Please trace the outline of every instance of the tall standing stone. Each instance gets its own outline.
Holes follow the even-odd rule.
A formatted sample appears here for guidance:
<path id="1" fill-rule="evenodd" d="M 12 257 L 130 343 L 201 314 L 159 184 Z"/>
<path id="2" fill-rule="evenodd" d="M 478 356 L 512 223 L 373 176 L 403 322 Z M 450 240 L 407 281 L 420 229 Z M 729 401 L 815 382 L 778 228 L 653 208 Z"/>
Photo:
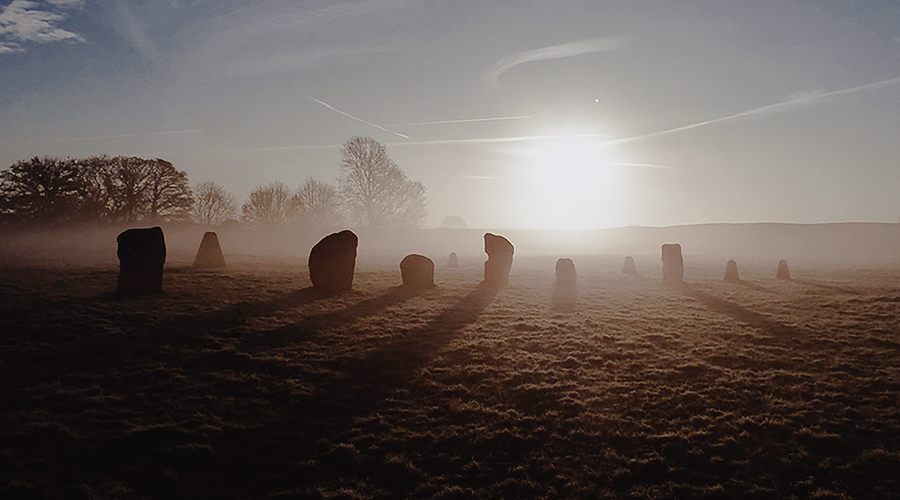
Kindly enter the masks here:
<path id="1" fill-rule="evenodd" d="M 400 262 L 401 278 L 403 286 L 409 288 L 426 288 L 434 285 L 434 264 L 432 260 L 424 256 L 417 254 L 409 254 Z"/>
<path id="2" fill-rule="evenodd" d="M 216 232 L 206 232 L 203 237 L 193 263 L 193 268 L 222 268 L 226 267 L 225 261 L 217 236 Z"/>
<path id="3" fill-rule="evenodd" d="M 637 273 L 634 258 L 628 255 L 625 259 L 623 266 L 623 274 L 636 275 Z"/>
<path id="4" fill-rule="evenodd" d="M 786 260 L 781 260 L 778 265 L 777 270 L 776 278 L 784 280 L 791 280 L 790 272 Z"/>
<path id="5" fill-rule="evenodd" d="M 575 306 L 577 299 L 577 278 L 576 269 L 573 261 L 568 258 L 562 258 L 557 261 L 555 268 L 556 280 L 554 289 L 553 302 L 554 306 L 560 309 L 570 309 Z"/>
<path id="6" fill-rule="evenodd" d="M 680 285 L 683 281 L 683 259 L 680 244 L 662 244 L 663 281 L 665 285 Z"/>
<path id="7" fill-rule="evenodd" d="M 155 294 L 162 293 L 162 283 L 163 273 L 166 257 L 166 248 L 163 230 L 159 226 L 151 228 L 135 228 L 126 230 L 117 236 L 117 255 L 120 262 L 120 269 L 117 285 L 117 293 L 138 295 Z"/>
<path id="8" fill-rule="evenodd" d="M 740 281 L 737 265 L 736 261 L 730 259 L 726 264 L 726 268 L 725 272 L 724 281 L 735 283 L 739 283 Z"/>
<path id="9" fill-rule="evenodd" d="M 349 291 L 352 287 L 357 253 L 358 237 L 348 229 L 340 232 L 331 234 L 323 238 L 311 249 L 308 262 L 310 279 L 314 287 L 324 291 L 332 292 Z"/>
<path id="10" fill-rule="evenodd" d="M 509 273 L 512 265 L 514 249 L 513 245 L 504 237 L 490 233 L 485 233 L 484 237 L 485 245 L 485 251 L 488 255 L 488 259 L 484 265 L 484 281 L 485 285 L 495 287 L 505 286 L 508 282 Z"/>

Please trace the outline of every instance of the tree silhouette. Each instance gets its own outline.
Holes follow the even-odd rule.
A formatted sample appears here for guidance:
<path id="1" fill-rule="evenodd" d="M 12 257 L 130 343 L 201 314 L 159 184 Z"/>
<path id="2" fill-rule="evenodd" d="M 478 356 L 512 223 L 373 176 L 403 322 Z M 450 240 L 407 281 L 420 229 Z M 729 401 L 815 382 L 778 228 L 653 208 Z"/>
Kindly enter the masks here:
<path id="1" fill-rule="evenodd" d="M 310 177 L 300 185 L 294 197 L 294 204 L 297 211 L 297 217 L 306 226 L 323 228 L 337 226 L 341 224 L 343 217 L 339 194 L 336 188 L 329 184 Z"/>
<path id="2" fill-rule="evenodd" d="M 52 157 L 35 157 L 29 160 L 19 161 L 8 169 L 0 173 L 0 190 L 4 204 L 3 211 L 22 219 L 40 221 L 60 220 L 74 215 L 77 209 L 80 184 L 75 166 L 72 160 Z"/>
<path id="3" fill-rule="evenodd" d="M 292 200 L 293 196 L 289 189 L 280 182 L 276 182 L 257 187 L 249 196 L 248 201 L 242 205 L 243 219 L 248 222 L 259 225 L 274 225 L 281 224 L 289 220 L 294 214 Z"/>
<path id="4" fill-rule="evenodd" d="M 354 137 L 344 144 L 341 150 L 342 156 L 341 166 L 344 174 L 339 182 L 340 192 L 352 221 L 370 227 L 401 226 L 415 226 L 421 223 L 426 214 L 425 195 L 426 188 L 420 183 L 411 181 L 387 154 L 384 145 L 369 137 Z"/>
<path id="5" fill-rule="evenodd" d="M 194 190 L 195 202 L 193 209 L 193 214 L 195 219 L 198 223 L 210 226 L 220 224 L 228 220 L 234 220 L 237 216 L 237 203 L 235 197 L 218 184 L 210 181 L 197 183 Z"/>

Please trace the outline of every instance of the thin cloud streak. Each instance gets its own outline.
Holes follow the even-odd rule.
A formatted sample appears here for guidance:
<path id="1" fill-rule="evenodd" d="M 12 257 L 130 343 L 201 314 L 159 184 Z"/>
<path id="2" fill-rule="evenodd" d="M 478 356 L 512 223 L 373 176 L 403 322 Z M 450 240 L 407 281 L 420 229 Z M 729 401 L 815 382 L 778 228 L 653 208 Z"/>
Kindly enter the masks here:
<path id="1" fill-rule="evenodd" d="M 484 79 L 490 86 L 499 87 L 499 79 L 502 74 L 511 68 L 525 63 L 551 59 L 570 57 L 584 54 L 617 50 L 621 49 L 624 45 L 624 40 L 619 38 L 594 38 L 515 53 L 500 60 L 485 73 Z"/>
<path id="2" fill-rule="evenodd" d="M 365 124 L 408 140 L 410 137 L 406 135 L 395 132 L 384 127 L 357 117 L 336 108 L 325 102 L 310 96 L 303 96 L 319 104 L 328 109 L 347 117 L 359 122 Z"/>
<path id="3" fill-rule="evenodd" d="M 35 141 L 21 141 L 2 143 L 0 145 L 8 146 L 17 145 L 29 145 L 53 143 L 73 142 L 99 140 L 118 139 L 140 137 L 146 137 L 167 135 L 184 134 L 198 133 L 203 131 L 203 129 L 187 129 L 183 130 L 128 134 L 111 135 L 58 139 L 54 139 Z"/>
<path id="4" fill-rule="evenodd" d="M 521 115 L 519 116 L 495 117 L 465 119 L 445 120 L 436 121 L 420 122 L 397 125 L 395 126 L 404 126 L 408 127 L 417 126 L 425 126 L 450 124 L 473 123 L 485 122 L 504 121 L 523 120 L 533 118 L 529 115 Z"/>

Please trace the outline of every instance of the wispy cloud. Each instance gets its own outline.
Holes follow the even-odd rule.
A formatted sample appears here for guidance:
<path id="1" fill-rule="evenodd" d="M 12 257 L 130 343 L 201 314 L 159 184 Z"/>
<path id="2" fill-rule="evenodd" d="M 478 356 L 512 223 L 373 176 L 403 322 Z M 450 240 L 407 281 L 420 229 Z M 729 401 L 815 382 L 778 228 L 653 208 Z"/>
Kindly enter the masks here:
<path id="1" fill-rule="evenodd" d="M 0 54 L 4 53 L 21 52 L 25 50 L 24 43 L 33 43 L 44 44 L 56 42 L 85 42 L 84 38 L 77 34 L 59 27 L 59 23 L 66 18 L 64 14 L 52 11 L 47 7 L 37 2 L 28 0 L 15 0 L 0 11 Z M 80 2 L 69 0 L 57 0 L 49 3 L 57 7 L 73 8 L 80 6 Z"/>
<path id="2" fill-rule="evenodd" d="M 426 126 L 452 124 L 475 123 L 484 122 L 507 121 L 531 119 L 531 115 L 519 115 L 517 116 L 495 117 L 460 119 L 419 122 L 396 125 L 402 127 Z"/>
<path id="3" fill-rule="evenodd" d="M 408 140 L 410 137 L 406 135 L 392 131 L 380 125 L 361 119 L 346 112 L 338 109 L 323 101 L 309 96 L 303 96 L 317 103 L 330 110 L 347 117 L 359 122 L 373 127 L 392 134 Z"/>
<path id="4" fill-rule="evenodd" d="M 530 62 L 568 57 L 591 53 L 618 50 L 622 48 L 625 44 L 624 40 L 619 38 L 595 38 L 515 53 L 500 60 L 485 73 L 484 79 L 490 86 L 499 86 L 499 78 L 506 71 L 518 65 Z"/>
<path id="5" fill-rule="evenodd" d="M 183 130 L 176 130 L 153 132 L 138 133 L 95 136 L 45 140 L 41 141 L 30 141 L 16 142 L 0 143 L 0 146 L 5 146 L 27 144 L 31 145 L 38 144 L 76 142 L 102 140 L 142 137 L 189 134 L 200 133 L 204 129 L 185 129 Z"/>

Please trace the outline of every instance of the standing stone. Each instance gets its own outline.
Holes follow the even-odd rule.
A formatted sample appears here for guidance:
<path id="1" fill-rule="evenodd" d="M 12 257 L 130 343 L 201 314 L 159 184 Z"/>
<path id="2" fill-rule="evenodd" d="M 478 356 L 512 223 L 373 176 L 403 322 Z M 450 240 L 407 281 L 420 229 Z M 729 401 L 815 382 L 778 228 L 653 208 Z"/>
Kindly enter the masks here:
<path id="1" fill-rule="evenodd" d="M 120 262 L 120 269 L 117 285 L 117 293 L 140 295 L 162 293 L 162 283 L 163 271 L 166 258 L 166 249 L 164 235 L 162 230 L 159 226 L 151 228 L 135 228 L 126 230 L 117 236 L 117 255 Z"/>
<path id="2" fill-rule="evenodd" d="M 193 268 L 222 268 L 226 267 L 225 261 L 217 236 L 216 232 L 206 232 L 203 237 L 193 264 Z"/>
<path id="3" fill-rule="evenodd" d="M 635 263 L 633 257 L 627 256 L 625 259 L 623 266 L 623 274 L 633 275 L 637 274 Z"/>
<path id="4" fill-rule="evenodd" d="M 340 232 L 331 234 L 323 238 L 311 249 L 308 262 L 310 279 L 314 287 L 324 291 L 333 292 L 347 291 L 351 289 L 354 276 L 355 260 L 357 255 L 358 237 L 348 229 Z"/>
<path id="5" fill-rule="evenodd" d="M 662 244 L 663 280 L 664 284 L 671 285 L 678 285 L 682 283 L 683 279 L 683 261 L 680 244 Z"/>
<path id="6" fill-rule="evenodd" d="M 726 264 L 726 268 L 725 272 L 724 281 L 736 283 L 740 283 L 740 280 L 737 265 L 735 260 L 729 260 Z"/>
<path id="7" fill-rule="evenodd" d="M 508 285 L 508 279 L 513 259 L 514 247 L 507 239 L 501 236 L 489 233 L 485 233 L 484 237 L 485 245 L 485 251 L 488 255 L 488 259 L 484 265 L 484 282 L 486 286 L 497 287 Z"/>
<path id="8" fill-rule="evenodd" d="M 781 260 L 778 265 L 776 278 L 784 280 L 791 280 L 790 272 L 786 260 Z"/>
<path id="9" fill-rule="evenodd" d="M 455 269 L 459 267 L 458 257 L 456 253 L 452 252 L 449 254 L 447 267 L 451 269 Z"/>
<path id="10" fill-rule="evenodd" d="M 577 279 L 576 270 L 573 261 L 568 258 L 562 258 L 557 261 L 555 269 L 556 279 L 553 300 L 554 306 L 561 309 L 570 309 L 574 307 L 577 300 Z"/>
<path id="11" fill-rule="evenodd" d="M 401 261 L 400 266 L 402 283 L 404 287 L 415 288 L 426 288 L 434 285 L 434 264 L 432 260 L 424 256 L 416 254 L 409 254 Z"/>

